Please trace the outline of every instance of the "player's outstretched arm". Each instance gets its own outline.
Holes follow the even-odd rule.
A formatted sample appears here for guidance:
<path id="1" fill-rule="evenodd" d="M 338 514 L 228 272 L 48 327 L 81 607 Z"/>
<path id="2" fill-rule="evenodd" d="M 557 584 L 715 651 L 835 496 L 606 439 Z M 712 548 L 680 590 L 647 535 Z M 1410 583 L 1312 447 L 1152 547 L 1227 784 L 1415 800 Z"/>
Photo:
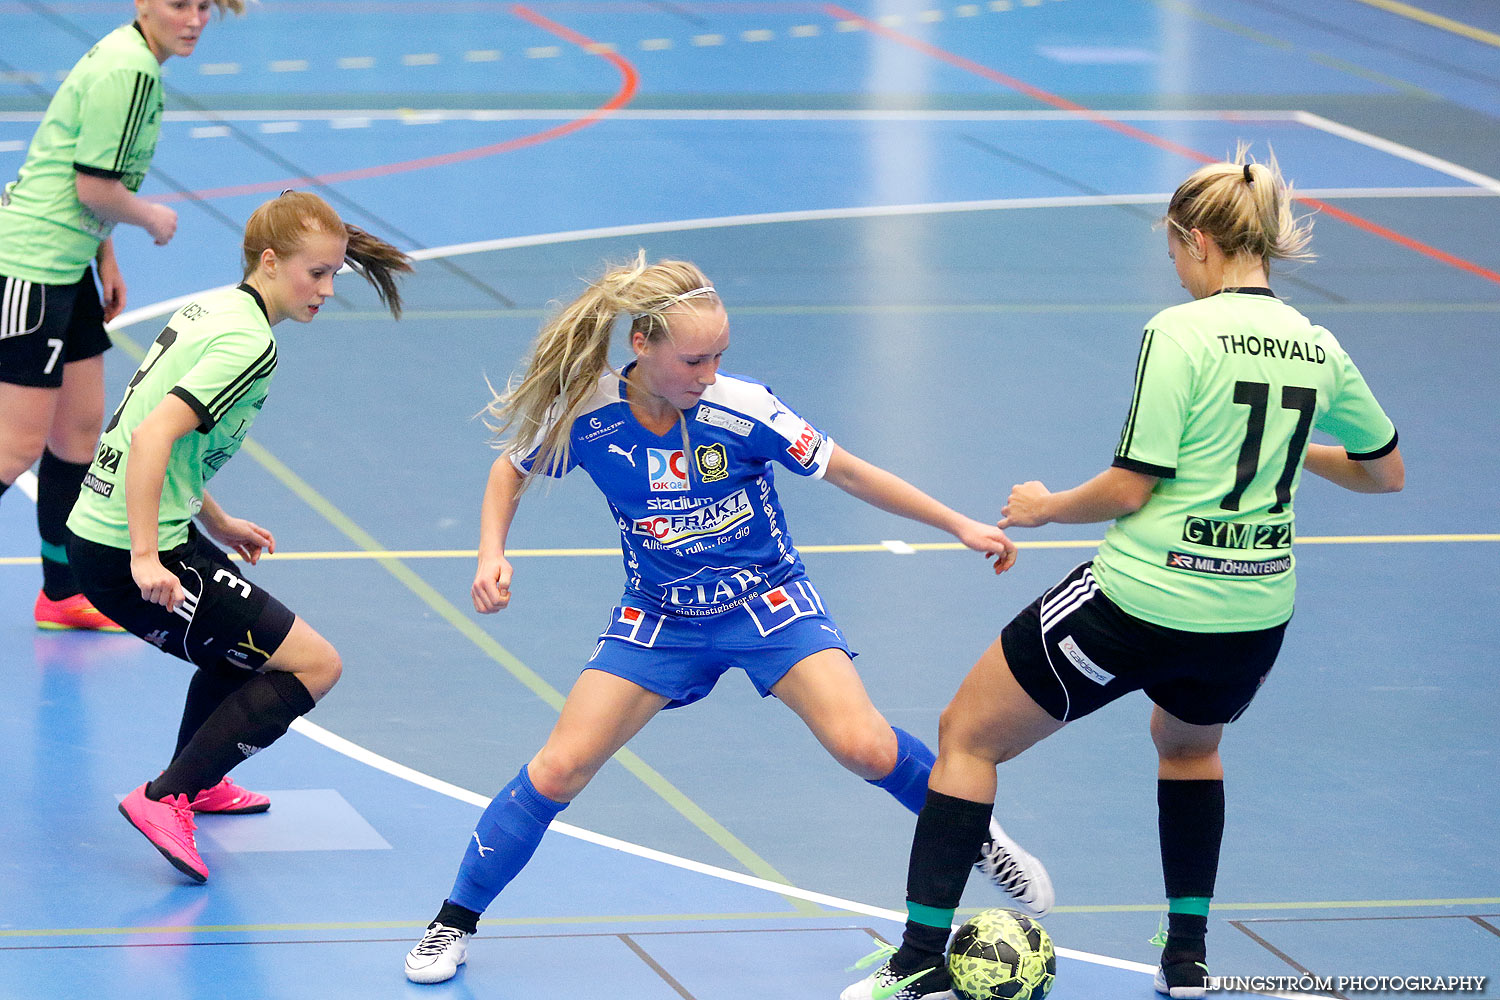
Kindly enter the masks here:
<path id="1" fill-rule="evenodd" d="M 1015 563 L 1016 546 L 998 526 L 983 523 L 958 513 L 894 474 L 870 463 L 835 445 L 824 476 L 826 480 L 853 496 L 882 510 L 941 529 L 953 535 L 967 547 L 995 558 L 995 572 L 1003 572 Z"/>
<path id="2" fill-rule="evenodd" d="M 1404 463 L 1398 447 L 1380 458 L 1366 461 L 1357 461 L 1349 458 L 1346 450 L 1338 445 L 1310 444 L 1304 464 L 1307 470 L 1348 490 L 1363 493 L 1392 493 L 1401 491 L 1404 486 Z"/>
<path id="3" fill-rule="evenodd" d="M 481 613 L 493 613 L 506 607 L 509 603 L 512 568 L 504 554 L 509 530 L 517 508 L 523 480 L 521 474 L 512 463 L 509 454 L 502 454 L 492 465 L 482 504 L 477 571 L 471 590 L 474 608 Z"/>
<path id="4" fill-rule="evenodd" d="M 1050 523 L 1092 523 L 1110 521 L 1138 510 L 1146 503 L 1158 482 L 1158 478 L 1112 466 L 1092 479 L 1070 490 L 1052 493 L 1039 481 L 1014 485 L 1002 513 L 1001 527 L 1037 527 Z"/>

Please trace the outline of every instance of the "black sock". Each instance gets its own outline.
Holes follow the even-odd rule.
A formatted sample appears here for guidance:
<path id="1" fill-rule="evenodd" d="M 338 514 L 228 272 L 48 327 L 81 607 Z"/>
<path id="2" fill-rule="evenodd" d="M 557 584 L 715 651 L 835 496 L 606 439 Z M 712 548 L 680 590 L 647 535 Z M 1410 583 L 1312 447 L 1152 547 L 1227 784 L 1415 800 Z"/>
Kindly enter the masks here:
<path id="1" fill-rule="evenodd" d="M 941 963 L 950 929 L 952 914 L 959 904 L 971 868 L 987 835 L 994 803 L 978 803 L 949 796 L 929 789 L 923 810 L 919 813 L 910 857 L 907 890 L 909 916 L 900 949 L 891 961 L 892 967 L 909 972 Z"/>
<path id="2" fill-rule="evenodd" d="M 1169 904 L 1167 944 L 1163 954 L 1163 962 L 1202 961 L 1206 953 L 1207 908 L 1214 891 L 1225 822 L 1225 799 L 1222 779 L 1212 780 L 1158 780 L 1159 830 L 1165 889 Z"/>
<path id="3" fill-rule="evenodd" d="M 38 468 L 36 513 L 41 545 L 44 593 L 49 600 L 61 600 L 75 595 L 80 591 L 68 562 L 66 522 L 76 500 L 90 463 L 65 462 L 48 449 L 43 452 Z"/>
<path id="4" fill-rule="evenodd" d="M 12 484 L 0 481 L 0 496 L 3 496 L 4 492 L 8 490 Z"/>
<path id="5" fill-rule="evenodd" d="M 304 685 L 291 673 L 271 671 L 256 676 L 226 698 L 193 735 L 185 748 L 146 790 L 147 797 L 158 800 L 170 795 L 185 795 L 190 799 L 200 791 L 214 786 L 237 764 L 272 743 L 286 732 L 292 721 L 311 710 L 315 703 Z"/>
<path id="6" fill-rule="evenodd" d="M 229 667 L 212 670 L 201 668 L 193 673 L 187 691 L 173 759 L 181 754 L 197 731 L 227 698 L 257 676 L 253 671 Z"/>
<path id="7" fill-rule="evenodd" d="M 433 923 L 438 923 L 464 931 L 470 934 L 477 933 L 477 924 L 480 917 L 479 913 L 446 899 L 443 904 Z"/>

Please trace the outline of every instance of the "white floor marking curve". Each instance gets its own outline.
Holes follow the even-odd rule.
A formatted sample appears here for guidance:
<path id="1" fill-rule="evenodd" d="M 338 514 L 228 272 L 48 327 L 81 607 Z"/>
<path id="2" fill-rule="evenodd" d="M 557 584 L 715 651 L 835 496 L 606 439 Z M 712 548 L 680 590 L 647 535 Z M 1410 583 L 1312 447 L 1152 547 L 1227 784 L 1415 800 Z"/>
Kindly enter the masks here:
<path id="1" fill-rule="evenodd" d="M 1029 208 L 1054 208 L 1163 203 L 1170 197 L 1165 193 L 1008 199 L 890 206 L 876 206 L 732 216 L 571 231 L 475 242 L 421 250 L 412 254 L 413 259 L 428 260 L 494 250 L 628 235 L 796 221 Z M 554 820 L 549 829 L 573 838 L 685 870 L 847 911 L 904 924 L 904 913 L 775 882 L 662 852 Z M 300 734 L 344 756 L 398 778 L 482 809 L 489 798 L 384 757 L 301 717 L 290 727 Z M 107 328 L 121 329 L 171 313 L 198 296 L 200 291 L 122 313 Z M 1156 966 L 1058 947 L 1058 954 L 1066 958 L 1151 975 Z M 1260 994 L 1291 1000 L 1323 1000 L 1308 993 Z M 26 474 L 16 482 L 34 501 L 34 478 L 27 492 Z"/>

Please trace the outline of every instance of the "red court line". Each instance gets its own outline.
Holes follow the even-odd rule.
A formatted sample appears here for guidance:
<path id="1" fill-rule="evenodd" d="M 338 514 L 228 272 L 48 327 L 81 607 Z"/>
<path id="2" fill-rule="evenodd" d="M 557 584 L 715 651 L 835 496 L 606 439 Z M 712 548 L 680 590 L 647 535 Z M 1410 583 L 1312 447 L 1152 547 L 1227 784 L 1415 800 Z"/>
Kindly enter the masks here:
<path id="1" fill-rule="evenodd" d="M 1048 105 L 1068 111 L 1122 134 L 1200 163 L 1217 162 L 1217 158 L 1114 119 L 1104 114 L 901 32 L 830 3 L 823 8 L 830 16 L 859 23 L 863 29 L 961 69 L 998 83 Z M 1500 274 L 1317 199 L 1295 196 L 1296 200 L 1362 230 L 1434 259 L 1500 285 Z"/>
<path id="2" fill-rule="evenodd" d="M 601 50 L 594 41 L 519 4 L 509 6 L 510 13 L 614 64 L 622 79 L 620 88 L 609 101 L 585 115 L 539 132 L 489 145 L 405 161 L 319 175 L 296 177 L 151 197 L 150 201 L 164 203 L 192 199 L 210 199 L 273 191 L 311 184 L 327 185 L 420 170 L 474 160 L 517 150 L 539 144 L 587 127 L 626 105 L 633 99 L 638 87 L 639 75 L 631 63 L 614 52 Z"/>

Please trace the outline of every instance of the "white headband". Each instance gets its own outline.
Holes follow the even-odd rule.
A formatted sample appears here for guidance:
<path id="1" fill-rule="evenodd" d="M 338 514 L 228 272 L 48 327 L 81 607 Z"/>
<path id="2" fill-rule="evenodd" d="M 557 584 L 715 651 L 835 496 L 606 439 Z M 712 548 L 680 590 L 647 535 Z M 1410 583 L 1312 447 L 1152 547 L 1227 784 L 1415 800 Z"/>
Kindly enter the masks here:
<path id="1" fill-rule="evenodd" d="M 673 306 L 687 300 L 707 295 L 716 295 L 716 289 L 711 285 L 704 285 L 669 298 L 661 305 L 653 309 L 644 312 L 632 313 L 632 319 L 638 319 L 644 316 L 660 313 Z"/>

